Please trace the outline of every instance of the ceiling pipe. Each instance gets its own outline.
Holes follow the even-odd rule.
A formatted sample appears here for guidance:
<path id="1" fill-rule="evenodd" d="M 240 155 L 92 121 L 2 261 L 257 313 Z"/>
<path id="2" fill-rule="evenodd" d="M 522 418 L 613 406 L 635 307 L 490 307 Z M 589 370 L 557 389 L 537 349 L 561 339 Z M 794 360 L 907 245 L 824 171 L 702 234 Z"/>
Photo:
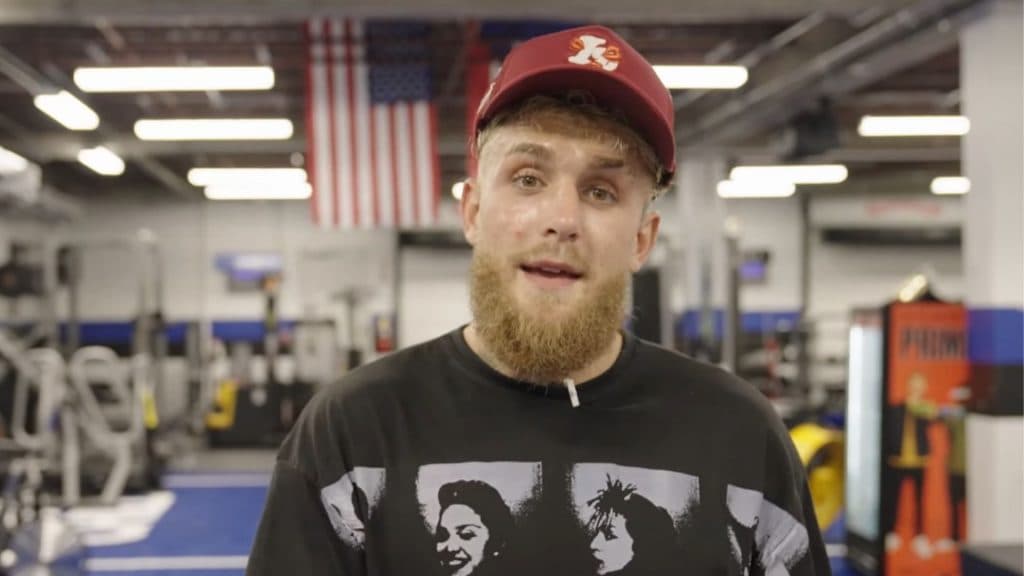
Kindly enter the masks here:
<path id="1" fill-rule="evenodd" d="M 822 11 L 816 11 L 779 33 L 767 42 L 760 45 L 738 59 L 731 64 L 751 69 L 755 67 L 768 57 L 776 53 L 797 40 L 821 24 L 826 21 L 826 13 Z M 677 114 L 684 106 L 690 106 L 707 94 L 708 90 L 694 90 L 684 92 L 674 99 L 675 107 Z"/>
<path id="2" fill-rule="evenodd" d="M 868 55 L 937 21 L 970 12 L 978 0 L 923 0 L 914 5 L 898 11 L 820 55 L 788 74 L 782 75 L 731 98 L 724 104 L 699 117 L 695 122 L 688 121 L 679 125 L 679 141 L 684 146 L 721 142 L 728 126 L 730 136 L 740 136 L 756 127 L 749 124 L 744 130 L 742 124 L 754 109 L 785 100 L 795 94 L 806 97 L 806 89 L 840 68 L 846 68 Z M 789 105 L 784 113 L 791 117 L 801 109 Z M 833 96 L 839 91 L 832 90 Z"/>
<path id="3" fill-rule="evenodd" d="M 55 84 L 9 51 L 0 46 L 0 71 L 32 95 L 54 92 L 59 89 Z M 137 165 L 151 177 L 173 192 L 187 199 L 195 199 L 199 197 L 196 190 L 183 179 L 158 161 L 150 158 L 135 157 Z M 88 142 L 80 140 L 78 144 L 64 151 L 65 155 L 72 153 L 75 160 L 80 149 L 93 145 L 98 141 L 106 142 L 117 137 L 101 128 L 95 136 L 90 136 Z M 71 87 L 70 79 L 65 78 L 66 89 L 82 101 L 88 103 L 86 98 L 76 89 Z M 40 162 L 46 156 L 45 152 L 38 154 L 27 151 L 29 155 Z M 14 147 L 23 150 L 32 147 L 22 143 Z M 131 149 L 132 145 L 125 145 L 118 148 Z"/>

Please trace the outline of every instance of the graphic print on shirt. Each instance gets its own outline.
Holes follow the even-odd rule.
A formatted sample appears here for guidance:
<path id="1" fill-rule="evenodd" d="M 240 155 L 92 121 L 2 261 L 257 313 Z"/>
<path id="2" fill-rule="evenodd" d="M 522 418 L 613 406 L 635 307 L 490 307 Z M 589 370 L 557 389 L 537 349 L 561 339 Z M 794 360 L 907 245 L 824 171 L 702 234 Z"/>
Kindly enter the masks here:
<path id="1" fill-rule="evenodd" d="M 357 467 L 336 481 L 321 490 L 321 498 L 331 523 L 340 539 L 353 548 L 363 548 L 365 544 L 366 525 L 380 503 L 384 490 L 386 474 L 384 468 L 373 468 Z"/>
<path id="2" fill-rule="evenodd" d="M 766 500 L 760 492 L 729 485 L 727 489 L 727 506 L 730 512 L 728 534 L 733 557 L 739 566 L 742 574 L 766 574 L 788 576 L 794 565 L 807 555 L 809 548 L 809 537 L 806 529 L 789 513 Z"/>
<path id="3" fill-rule="evenodd" d="M 657 574 L 681 565 L 680 531 L 686 526 L 701 497 L 698 477 L 675 472 L 620 466 L 612 464 L 577 464 L 571 474 L 571 490 L 575 511 L 590 540 L 590 550 L 597 564 L 597 575 Z"/>
<path id="4" fill-rule="evenodd" d="M 541 465 L 537 463 L 499 462 L 470 462 L 454 464 L 438 464 L 423 466 L 419 472 L 416 489 L 423 521 L 434 540 L 437 564 L 442 574 L 453 576 L 476 576 L 505 573 L 515 538 L 518 521 L 538 500 L 541 487 Z"/>

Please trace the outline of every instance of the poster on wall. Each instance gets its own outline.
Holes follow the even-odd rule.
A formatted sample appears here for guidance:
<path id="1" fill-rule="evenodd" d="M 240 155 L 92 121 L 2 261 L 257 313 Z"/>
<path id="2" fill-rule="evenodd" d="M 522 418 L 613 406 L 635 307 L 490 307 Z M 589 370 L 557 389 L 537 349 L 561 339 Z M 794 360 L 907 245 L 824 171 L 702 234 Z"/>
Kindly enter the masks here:
<path id="1" fill-rule="evenodd" d="M 962 305 L 937 302 L 894 303 L 888 307 L 887 335 L 886 408 L 884 437 L 885 451 L 882 510 L 886 574 L 892 576 L 960 576 L 960 563 L 956 542 L 966 539 L 964 402 L 969 370 L 967 359 L 967 313 Z"/>
<path id="2" fill-rule="evenodd" d="M 245 293 L 264 292 L 267 288 L 267 280 L 273 278 L 275 282 L 280 282 L 283 268 L 283 257 L 278 253 L 242 252 L 240 253 L 233 252 L 216 254 L 214 262 L 215 268 L 224 274 L 227 282 L 226 286 L 228 291 L 232 293 Z"/>

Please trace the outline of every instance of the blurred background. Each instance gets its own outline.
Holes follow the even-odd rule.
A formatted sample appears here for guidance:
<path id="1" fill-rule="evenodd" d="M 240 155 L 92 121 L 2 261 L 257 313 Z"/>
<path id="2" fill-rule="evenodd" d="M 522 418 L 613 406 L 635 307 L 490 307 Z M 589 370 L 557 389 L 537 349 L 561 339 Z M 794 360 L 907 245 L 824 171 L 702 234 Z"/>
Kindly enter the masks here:
<path id="1" fill-rule="evenodd" d="M 585 23 L 607 24 L 656 65 L 675 102 L 680 163 L 675 185 L 656 205 L 663 218 L 657 249 L 633 282 L 627 330 L 735 372 L 767 395 L 787 423 L 804 462 L 835 574 L 890 575 L 1021 574 L 1024 527 L 1024 179 L 1022 6 L 1018 0 L 712 0 L 635 2 L 327 1 L 0 0 L 0 464 L 5 478 L 0 513 L 0 574 L 241 575 L 260 516 L 276 448 L 315 391 L 360 365 L 449 331 L 470 320 L 466 274 L 471 254 L 462 237 L 456 202 L 470 167 L 467 125 L 505 53 L 520 40 Z"/>

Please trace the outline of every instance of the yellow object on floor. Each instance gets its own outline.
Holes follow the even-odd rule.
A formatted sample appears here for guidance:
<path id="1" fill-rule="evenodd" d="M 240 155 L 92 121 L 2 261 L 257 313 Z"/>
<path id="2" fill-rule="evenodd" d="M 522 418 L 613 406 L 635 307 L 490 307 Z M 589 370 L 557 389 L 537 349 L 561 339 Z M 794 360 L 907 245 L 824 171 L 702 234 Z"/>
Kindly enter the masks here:
<path id="1" fill-rule="evenodd" d="M 232 380 L 224 380 L 218 386 L 215 397 L 215 403 L 214 411 L 207 415 L 206 420 L 206 425 L 209 430 L 224 430 L 229 429 L 234 425 L 236 410 L 238 390 L 238 386 L 236 382 Z"/>
<path id="2" fill-rule="evenodd" d="M 841 432 L 812 424 L 802 424 L 790 430 L 791 437 L 807 473 L 809 488 L 819 526 L 824 530 L 838 518 L 842 510 L 844 498 L 844 438 Z"/>

